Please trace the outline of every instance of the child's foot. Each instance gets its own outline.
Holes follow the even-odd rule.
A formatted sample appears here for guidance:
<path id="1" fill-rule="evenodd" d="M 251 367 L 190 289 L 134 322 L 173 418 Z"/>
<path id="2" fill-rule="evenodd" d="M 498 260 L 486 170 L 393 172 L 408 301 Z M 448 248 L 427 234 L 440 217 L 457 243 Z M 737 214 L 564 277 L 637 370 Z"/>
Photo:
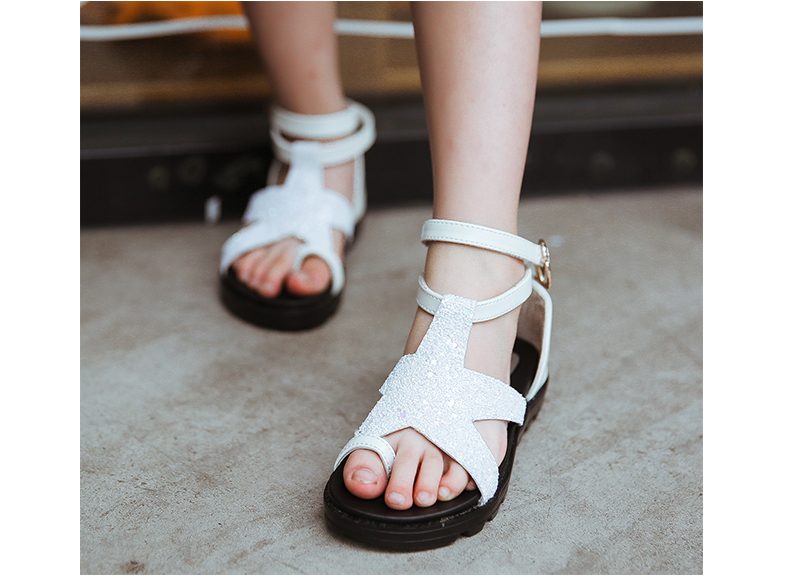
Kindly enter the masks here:
<path id="1" fill-rule="evenodd" d="M 325 261 L 315 256 L 308 256 L 298 271 L 293 271 L 294 256 L 302 241 L 292 237 L 247 252 L 237 259 L 232 266 L 238 278 L 249 287 L 264 297 L 271 298 L 276 297 L 285 286 L 292 294 L 304 296 L 317 295 L 326 291 L 331 282 L 331 270 Z M 325 188 L 338 192 L 353 202 L 354 178 L 354 161 L 341 165 L 324 168 Z M 343 259 L 345 248 L 345 236 L 340 231 L 333 231 L 335 251 Z M 284 183 L 288 168 L 284 166 L 277 184 Z"/>
<path id="2" fill-rule="evenodd" d="M 346 486 L 353 495 L 369 499 L 384 494 L 387 505 L 393 509 L 404 510 L 414 505 L 425 507 L 434 504 L 437 500 L 450 501 L 466 489 L 474 489 L 474 483 L 462 467 L 415 430 L 407 428 L 384 437 L 395 449 L 396 457 L 389 481 L 381 460 L 375 452 L 359 449 L 349 456 L 343 473 Z M 442 295 L 448 293 L 478 300 L 489 299 L 512 287 L 524 274 L 524 264 L 508 256 L 462 245 L 434 242 L 429 246 L 425 274 L 427 285 Z M 465 364 L 468 368 L 509 383 L 511 354 L 516 335 L 519 311 L 518 307 L 504 316 L 474 325 L 471 330 Z M 495 420 L 474 422 L 499 464 L 504 459 L 507 443 L 507 422 Z M 407 342 L 405 354 L 414 353 L 428 329 L 433 316 L 419 309 Z"/>

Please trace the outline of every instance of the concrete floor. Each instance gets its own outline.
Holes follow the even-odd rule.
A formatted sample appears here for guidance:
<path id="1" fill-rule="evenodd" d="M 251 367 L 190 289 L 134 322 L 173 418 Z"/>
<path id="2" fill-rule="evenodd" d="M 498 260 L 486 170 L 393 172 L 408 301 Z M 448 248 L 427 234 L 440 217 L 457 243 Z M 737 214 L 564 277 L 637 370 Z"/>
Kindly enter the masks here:
<path id="1" fill-rule="evenodd" d="M 431 208 L 423 207 L 369 213 L 360 241 L 348 257 L 349 283 L 340 313 L 317 331 L 285 335 L 246 325 L 227 314 L 218 301 L 216 271 L 221 243 L 236 228 L 232 222 L 211 228 L 198 224 L 87 230 L 81 233 L 81 567 L 82 573 L 375 574 L 697 574 L 702 572 L 702 191 L 696 188 L 529 200 L 521 206 L 520 232 L 530 239 L 547 238 L 552 249 L 555 315 L 550 387 L 542 413 L 520 445 L 507 499 L 496 519 L 477 535 L 440 550 L 407 554 L 379 552 L 329 534 L 323 524 L 322 491 L 336 454 L 378 398 L 377 389 L 400 356 L 415 307 L 416 281 L 424 256 L 418 233 Z"/>

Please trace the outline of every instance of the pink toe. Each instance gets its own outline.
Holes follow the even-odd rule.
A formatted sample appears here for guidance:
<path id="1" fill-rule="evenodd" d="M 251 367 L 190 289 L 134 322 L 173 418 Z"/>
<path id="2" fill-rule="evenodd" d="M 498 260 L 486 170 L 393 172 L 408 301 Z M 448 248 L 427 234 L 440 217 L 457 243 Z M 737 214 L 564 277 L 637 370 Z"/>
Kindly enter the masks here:
<path id="1" fill-rule="evenodd" d="M 345 465 L 344 472 L 344 479 L 347 489 L 356 496 L 365 499 L 371 499 L 382 495 L 387 485 L 387 478 L 385 469 L 378 455 L 368 450 L 357 450 L 351 454 Z"/>

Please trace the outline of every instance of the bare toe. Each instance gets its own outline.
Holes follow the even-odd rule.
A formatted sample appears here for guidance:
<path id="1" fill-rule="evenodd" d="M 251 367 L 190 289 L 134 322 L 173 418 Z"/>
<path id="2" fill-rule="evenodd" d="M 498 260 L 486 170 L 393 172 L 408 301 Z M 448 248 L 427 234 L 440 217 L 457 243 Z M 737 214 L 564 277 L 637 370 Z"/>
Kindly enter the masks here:
<path id="1" fill-rule="evenodd" d="M 235 272 L 238 279 L 247 285 L 251 287 L 254 280 L 257 276 L 257 272 L 260 267 L 269 260 L 268 253 L 262 249 L 256 249 L 241 256 L 233 263 L 232 267 Z"/>
<path id="2" fill-rule="evenodd" d="M 250 288 L 265 297 L 273 297 L 280 293 L 286 276 L 290 270 L 291 252 L 283 243 L 273 245 L 253 250 L 239 257 L 233 264 L 233 268 L 239 280 Z"/>
<path id="3" fill-rule="evenodd" d="M 442 453 L 437 449 L 433 448 L 427 451 L 423 457 L 414 487 L 414 503 L 418 506 L 425 507 L 433 505 L 436 501 L 439 484 L 444 470 L 444 459 Z"/>
<path id="4" fill-rule="evenodd" d="M 416 475 L 423 455 L 422 451 L 415 451 L 407 447 L 396 450 L 396 459 L 394 463 L 385 495 L 386 504 L 392 509 L 401 510 L 409 509 L 413 503 L 412 497 Z"/>
<path id="5" fill-rule="evenodd" d="M 448 501 L 453 499 L 459 495 L 464 491 L 471 480 L 466 471 L 457 462 L 452 461 L 447 471 L 441 479 L 439 484 L 438 497 L 439 501 Z"/>
<path id="6" fill-rule="evenodd" d="M 280 251 L 272 260 L 268 262 L 268 267 L 259 271 L 254 283 L 250 286 L 265 297 L 271 298 L 275 297 L 281 293 L 285 280 L 291 269 L 292 256 L 286 251 Z"/>
<path id="7" fill-rule="evenodd" d="M 331 272 L 328 265 L 320 258 L 314 256 L 310 256 L 305 259 L 300 270 L 289 276 L 286 283 L 289 291 L 297 295 L 307 296 L 308 295 L 316 295 L 324 292 L 328 288 L 331 281 Z"/>
<path id="8" fill-rule="evenodd" d="M 387 484 L 386 471 L 380 459 L 376 453 L 368 450 L 356 450 L 349 456 L 344 468 L 344 479 L 347 489 L 356 496 L 365 499 L 375 498 L 383 494 Z"/>

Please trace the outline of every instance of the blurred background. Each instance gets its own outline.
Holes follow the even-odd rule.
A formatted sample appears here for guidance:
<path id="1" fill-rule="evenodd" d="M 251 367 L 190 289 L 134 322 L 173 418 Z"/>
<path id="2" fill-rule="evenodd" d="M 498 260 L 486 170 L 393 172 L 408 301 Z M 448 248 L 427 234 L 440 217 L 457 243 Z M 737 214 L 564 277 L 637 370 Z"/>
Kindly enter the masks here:
<path id="1" fill-rule="evenodd" d="M 81 104 L 81 225 L 85 227 L 133 223 L 205 220 L 240 217 L 249 195 L 263 185 L 270 158 L 266 112 L 271 92 L 247 31 L 237 25 L 198 32 L 118 39 L 116 32 L 140 23 L 163 24 L 185 18 L 225 17 L 237 23 L 243 12 L 238 2 L 94 2 L 81 4 L 80 100 Z M 616 189 L 648 189 L 671 185 L 702 184 L 702 33 L 698 32 L 622 34 L 543 34 L 535 115 L 522 195 L 588 194 Z M 370 106 L 376 115 L 379 139 L 366 157 L 371 207 L 382 207 L 431 202 L 430 158 L 414 41 L 410 38 L 339 34 L 341 72 L 348 95 Z M 544 26 L 607 18 L 625 18 L 646 23 L 681 18 L 690 23 L 702 17 L 702 2 L 544 2 Z M 339 20 L 409 23 L 409 2 L 338 2 Z"/>

